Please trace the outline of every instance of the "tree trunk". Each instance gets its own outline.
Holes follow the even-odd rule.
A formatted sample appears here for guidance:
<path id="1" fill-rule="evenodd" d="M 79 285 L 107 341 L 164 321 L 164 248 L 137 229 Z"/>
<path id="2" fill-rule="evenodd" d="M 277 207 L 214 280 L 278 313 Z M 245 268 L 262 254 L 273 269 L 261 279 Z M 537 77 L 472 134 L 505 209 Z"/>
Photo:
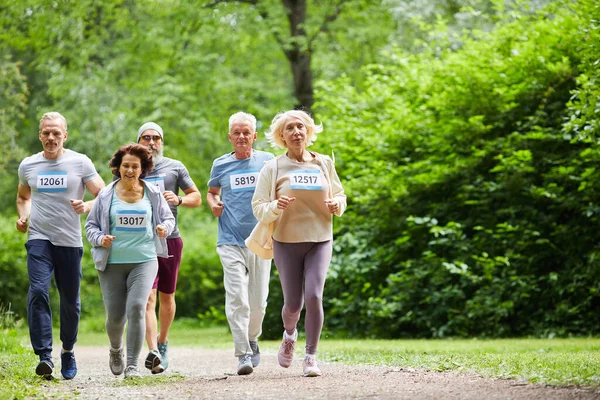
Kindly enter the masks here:
<path id="1" fill-rule="evenodd" d="M 313 87 L 311 65 L 311 50 L 308 45 L 308 38 L 304 26 L 307 8 L 306 0 L 282 0 L 283 4 L 287 10 L 287 16 L 290 24 L 291 42 L 291 49 L 286 51 L 285 54 L 290 63 L 294 82 L 294 94 L 299 103 L 295 108 L 301 108 L 310 112 L 313 104 Z"/>

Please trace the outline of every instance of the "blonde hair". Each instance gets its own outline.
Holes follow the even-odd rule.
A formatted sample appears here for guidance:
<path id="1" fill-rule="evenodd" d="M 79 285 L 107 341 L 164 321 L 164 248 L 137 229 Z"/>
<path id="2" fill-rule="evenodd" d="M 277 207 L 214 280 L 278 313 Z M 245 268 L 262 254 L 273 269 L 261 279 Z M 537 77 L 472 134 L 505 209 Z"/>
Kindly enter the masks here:
<path id="1" fill-rule="evenodd" d="M 312 117 L 307 112 L 300 110 L 288 110 L 290 111 L 281 112 L 274 116 L 268 131 L 264 134 L 273 147 L 286 148 L 285 142 L 283 141 L 282 136 L 285 125 L 291 118 L 297 118 L 304 124 L 307 130 L 307 146 L 313 145 L 317 138 L 317 134 L 323 131 L 322 124 L 316 125 Z"/>
<path id="2" fill-rule="evenodd" d="M 67 130 L 67 122 L 64 116 L 62 115 L 58 112 L 46 112 L 48 113 L 44 113 L 40 120 L 40 123 L 39 128 L 41 132 L 42 122 L 45 120 L 55 120 L 57 119 L 62 121 L 64 127 L 65 133 Z"/>

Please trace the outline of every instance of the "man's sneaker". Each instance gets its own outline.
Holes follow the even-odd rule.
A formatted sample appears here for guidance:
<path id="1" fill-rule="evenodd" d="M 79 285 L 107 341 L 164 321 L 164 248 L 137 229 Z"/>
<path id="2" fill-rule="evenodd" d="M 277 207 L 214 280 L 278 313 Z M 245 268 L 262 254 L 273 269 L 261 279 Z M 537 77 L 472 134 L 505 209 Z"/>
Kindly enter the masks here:
<path id="1" fill-rule="evenodd" d="M 303 362 L 303 376 L 306 377 L 315 377 L 320 376 L 322 375 L 321 371 L 318 367 L 317 365 L 316 356 L 312 355 L 306 355 Z"/>
<path id="2" fill-rule="evenodd" d="M 260 350 L 257 341 L 249 341 L 249 343 L 253 353 L 251 357 L 252 365 L 253 367 L 257 367 L 259 365 L 260 361 Z"/>
<path id="3" fill-rule="evenodd" d="M 141 378 L 141 374 L 138 367 L 137 366 L 129 365 L 131 366 L 127 366 L 124 372 L 124 376 L 126 379 L 129 378 Z"/>
<path id="4" fill-rule="evenodd" d="M 247 375 L 253 372 L 253 368 L 252 364 L 251 357 L 250 355 L 245 355 L 240 357 L 239 358 L 239 362 L 237 372 L 238 375 Z"/>
<path id="5" fill-rule="evenodd" d="M 77 372 L 77 367 L 75 358 L 73 351 L 69 352 L 61 352 L 61 373 L 64 379 L 68 380 L 72 379 L 76 376 Z"/>
<path id="6" fill-rule="evenodd" d="M 159 373 L 154 370 L 158 371 L 161 362 L 160 353 L 156 350 L 151 350 L 148 354 L 145 361 L 145 367 L 150 370 L 154 373 Z"/>
<path id="7" fill-rule="evenodd" d="M 283 339 L 280 348 L 278 352 L 278 362 L 281 367 L 288 368 L 292 364 L 297 336 L 297 330 L 295 330 L 294 335 L 290 338 L 284 330 Z"/>
<path id="8" fill-rule="evenodd" d="M 161 370 L 156 372 L 153 369 L 152 373 L 158 373 L 162 372 L 167 369 L 169 365 L 168 354 L 168 341 L 165 343 L 159 343 L 158 340 L 158 335 L 157 338 L 157 346 L 160 354 L 161 360 L 160 364 Z"/>
<path id="9" fill-rule="evenodd" d="M 51 355 L 47 354 L 49 355 L 44 355 L 40 356 L 40 361 L 36 368 L 36 374 L 45 378 L 49 380 L 52 379 L 52 374 L 54 366 L 53 361 L 52 363 Z"/>
<path id="10" fill-rule="evenodd" d="M 123 348 L 117 349 L 110 348 L 109 353 L 109 366 L 112 373 L 116 376 L 123 374 L 124 370 L 123 355 Z"/>

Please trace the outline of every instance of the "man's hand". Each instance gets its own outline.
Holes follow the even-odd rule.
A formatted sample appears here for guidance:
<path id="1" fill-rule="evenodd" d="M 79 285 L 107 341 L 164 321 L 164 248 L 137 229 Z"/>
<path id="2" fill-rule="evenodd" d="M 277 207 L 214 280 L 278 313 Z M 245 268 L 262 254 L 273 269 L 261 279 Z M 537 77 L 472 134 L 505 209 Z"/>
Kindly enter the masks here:
<path id="1" fill-rule="evenodd" d="M 23 233 L 25 233 L 27 232 L 28 224 L 28 217 L 20 217 L 16 222 L 16 226 L 17 230 Z"/>
<path id="2" fill-rule="evenodd" d="M 212 212 L 215 217 L 220 217 L 222 214 L 224 208 L 224 204 L 223 201 L 220 201 L 212 207 L 211 208 Z"/>
<path id="3" fill-rule="evenodd" d="M 163 196 L 168 203 L 172 205 L 177 206 L 179 205 L 179 196 L 174 193 L 171 191 L 165 191 L 164 193 L 163 191 Z"/>
<path id="4" fill-rule="evenodd" d="M 85 207 L 85 202 L 84 204 L 83 200 L 79 200 L 71 199 L 70 202 L 72 207 L 76 214 L 83 214 L 86 212 Z"/>

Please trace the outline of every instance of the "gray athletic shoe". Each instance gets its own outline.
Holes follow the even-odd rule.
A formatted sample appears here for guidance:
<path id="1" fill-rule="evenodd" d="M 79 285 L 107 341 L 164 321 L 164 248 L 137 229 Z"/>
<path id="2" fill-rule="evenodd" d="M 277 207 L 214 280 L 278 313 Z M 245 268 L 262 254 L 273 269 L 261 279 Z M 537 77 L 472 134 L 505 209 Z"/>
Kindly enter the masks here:
<path id="1" fill-rule="evenodd" d="M 109 366 L 112 373 L 116 376 L 122 375 L 124 371 L 123 354 L 123 348 L 117 349 L 110 348 L 109 353 Z"/>
<path id="2" fill-rule="evenodd" d="M 128 365 L 124 372 L 124 376 L 126 379 L 137 378 L 141 378 L 141 374 L 138 367 L 136 366 L 130 365 L 129 367 Z"/>
<path id="3" fill-rule="evenodd" d="M 148 354 L 145 360 L 145 367 L 150 370 L 154 373 L 159 373 L 158 371 L 162 372 L 164 370 L 160 368 L 161 360 L 160 353 L 156 350 L 151 350 Z"/>
<path id="4" fill-rule="evenodd" d="M 260 362 L 260 350 L 258 345 L 258 341 L 249 341 L 250 346 L 253 352 L 253 353 L 251 357 L 252 365 L 254 368 L 258 366 Z"/>
<path id="5" fill-rule="evenodd" d="M 252 364 L 251 357 L 250 355 L 246 355 L 239 357 L 239 362 L 237 372 L 238 375 L 247 375 L 252 373 L 253 372 L 253 368 Z"/>

